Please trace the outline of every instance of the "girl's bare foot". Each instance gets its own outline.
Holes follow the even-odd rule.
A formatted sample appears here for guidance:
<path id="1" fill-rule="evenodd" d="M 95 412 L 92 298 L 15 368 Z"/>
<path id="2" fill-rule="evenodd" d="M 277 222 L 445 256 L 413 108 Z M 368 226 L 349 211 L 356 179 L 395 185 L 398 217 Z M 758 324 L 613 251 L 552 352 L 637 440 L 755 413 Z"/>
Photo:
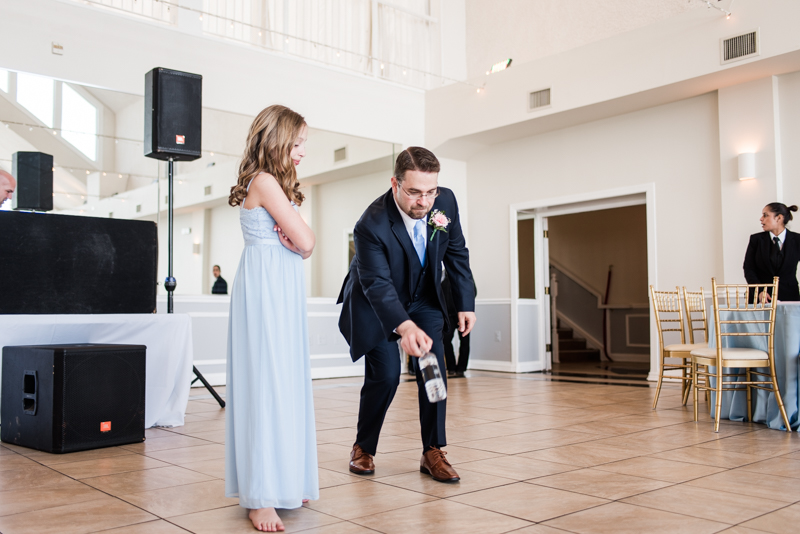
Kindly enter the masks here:
<path id="1" fill-rule="evenodd" d="M 303 499 L 302 502 L 304 504 L 308 503 L 309 501 L 309 499 Z"/>
<path id="2" fill-rule="evenodd" d="M 274 508 L 263 508 L 261 509 L 252 509 L 249 513 L 249 517 L 256 529 L 260 531 L 271 532 L 284 531 L 285 529 L 282 522 Z"/>

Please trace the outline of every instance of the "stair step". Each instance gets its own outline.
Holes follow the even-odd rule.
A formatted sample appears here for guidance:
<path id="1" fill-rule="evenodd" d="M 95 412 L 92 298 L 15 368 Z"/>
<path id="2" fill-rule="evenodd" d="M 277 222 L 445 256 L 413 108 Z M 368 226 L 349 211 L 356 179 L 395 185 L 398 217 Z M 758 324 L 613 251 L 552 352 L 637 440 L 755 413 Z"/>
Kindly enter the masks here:
<path id="1" fill-rule="evenodd" d="M 573 330 L 570 328 L 558 328 L 557 331 L 560 340 L 563 339 L 572 339 L 573 337 Z"/>
<path id="2" fill-rule="evenodd" d="M 586 340 L 581 338 L 563 339 L 559 338 L 559 351 L 580 350 L 587 349 Z"/>
<path id="3" fill-rule="evenodd" d="M 569 350 L 563 351 L 559 350 L 559 360 L 561 363 L 582 362 L 600 362 L 600 351 L 596 349 L 583 349 L 581 350 Z"/>

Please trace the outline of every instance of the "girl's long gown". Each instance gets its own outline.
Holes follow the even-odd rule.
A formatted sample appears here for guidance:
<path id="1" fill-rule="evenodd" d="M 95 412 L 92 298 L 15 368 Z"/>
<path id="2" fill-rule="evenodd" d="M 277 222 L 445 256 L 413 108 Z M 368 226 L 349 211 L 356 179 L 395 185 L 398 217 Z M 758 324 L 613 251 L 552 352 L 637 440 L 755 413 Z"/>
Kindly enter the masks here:
<path id="1" fill-rule="evenodd" d="M 301 257 L 282 246 L 274 229 L 275 221 L 263 207 L 245 209 L 242 204 L 240 219 L 245 245 L 232 288 L 229 321 L 226 402 L 226 497 L 239 497 L 241 506 L 250 509 L 270 507 L 288 509 L 300 507 L 303 499 L 319 499 L 315 426 L 308 342 L 304 269 Z"/>

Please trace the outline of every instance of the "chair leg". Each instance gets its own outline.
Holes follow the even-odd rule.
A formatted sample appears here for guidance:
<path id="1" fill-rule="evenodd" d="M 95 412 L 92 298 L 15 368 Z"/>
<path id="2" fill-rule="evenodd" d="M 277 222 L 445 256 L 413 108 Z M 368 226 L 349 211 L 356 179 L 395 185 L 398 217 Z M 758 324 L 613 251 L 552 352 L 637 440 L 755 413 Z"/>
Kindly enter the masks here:
<path id="1" fill-rule="evenodd" d="M 688 399 L 693 383 L 693 378 L 694 376 L 693 369 L 688 369 L 684 366 L 683 373 L 683 377 L 682 381 L 684 385 L 684 391 L 682 400 L 682 404 L 684 407 L 687 403 Z M 687 365 L 687 359 L 683 359 L 684 365 Z M 688 361 L 691 362 L 691 359 Z"/>
<path id="2" fill-rule="evenodd" d="M 787 432 L 792 432 L 785 409 L 780 392 L 778 387 L 774 369 L 771 375 L 771 380 L 774 393 L 781 415 L 785 425 Z"/>
<path id="3" fill-rule="evenodd" d="M 655 410 L 659 397 L 663 379 L 664 377 L 664 363 L 665 359 L 662 351 L 662 354 L 658 382 L 652 409 Z"/>
<path id="4" fill-rule="evenodd" d="M 697 422 L 698 420 L 698 410 L 697 379 L 697 366 L 693 358 L 690 360 L 691 364 L 691 370 L 693 378 L 692 384 L 693 401 L 694 421 Z"/>
<path id="5" fill-rule="evenodd" d="M 715 405 L 715 433 L 719 432 L 720 419 L 721 415 L 722 386 L 722 367 L 720 363 L 719 361 L 716 367 L 716 379 L 715 390 L 716 394 Z"/>
<path id="6" fill-rule="evenodd" d="M 747 416 L 747 422 L 753 422 L 752 413 L 752 387 L 748 384 L 746 387 Z M 749 368 L 747 368 L 745 373 L 746 381 L 749 382 L 751 381 L 751 373 Z"/>

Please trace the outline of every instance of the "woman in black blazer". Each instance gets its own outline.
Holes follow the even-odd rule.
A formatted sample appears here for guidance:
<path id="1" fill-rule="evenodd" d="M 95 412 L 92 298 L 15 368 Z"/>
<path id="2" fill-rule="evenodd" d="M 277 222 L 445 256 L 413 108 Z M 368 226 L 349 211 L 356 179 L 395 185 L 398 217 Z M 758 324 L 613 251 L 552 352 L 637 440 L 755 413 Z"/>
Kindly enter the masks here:
<path id="1" fill-rule="evenodd" d="M 760 220 L 763 232 L 751 235 L 744 262 L 744 273 L 748 284 L 771 284 L 774 276 L 779 276 L 778 301 L 800 301 L 800 292 L 796 275 L 797 268 L 800 261 L 800 234 L 787 230 L 785 225 L 793 219 L 792 212 L 798 211 L 796 204 L 788 207 L 784 204 L 775 202 L 764 207 Z M 771 299 L 771 295 L 767 294 L 765 298 L 768 303 Z"/>

